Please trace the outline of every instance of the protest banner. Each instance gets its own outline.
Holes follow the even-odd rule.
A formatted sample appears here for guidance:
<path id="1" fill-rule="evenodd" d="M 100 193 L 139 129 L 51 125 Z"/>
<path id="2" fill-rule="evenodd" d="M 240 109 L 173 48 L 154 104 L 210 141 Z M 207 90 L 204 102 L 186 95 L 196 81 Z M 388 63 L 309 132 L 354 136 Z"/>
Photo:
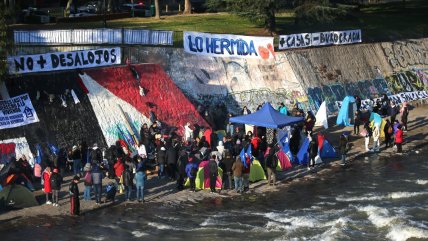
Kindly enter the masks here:
<path id="1" fill-rule="evenodd" d="M 284 50 L 288 49 L 310 47 L 315 46 L 338 45 L 357 43 L 359 43 L 362 41 L 361 34 L 361 30 L 349 30 L 345 31 L 335 31 L 323 32 L 309 33 L 305 33 L 286 35 L 280 35 L 279 48 L 280 50 Z"/>
<path id="2" fill-rule="evenodd" d="M 0 100 L 0 129 L 4 129 L 16 127 L 38 122 L 39 120 L 35 110 L 31 102 L 30 98 L 28 94 L 24 94 L 19 96 L 18 96 L 5 100 Z"/>

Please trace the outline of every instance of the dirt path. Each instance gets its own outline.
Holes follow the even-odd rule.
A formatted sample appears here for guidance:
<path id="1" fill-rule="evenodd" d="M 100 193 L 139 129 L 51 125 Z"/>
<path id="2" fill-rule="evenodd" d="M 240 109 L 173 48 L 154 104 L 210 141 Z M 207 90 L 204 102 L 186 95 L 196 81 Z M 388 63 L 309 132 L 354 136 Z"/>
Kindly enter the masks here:
<path id="1" fill-rule="evenodd" d="M 169 182 L 165 180 L 159 180 L 157 177 L 153 176 L 148 179 L 146 186 L 145 199 L 147 203 L 167 205 L 190 205 L 198 202 L 205 198 L 212 197 L 221 197 L 226 198 L 241 195 L 231 191 L 223 191 L 218 194 L 212 194 L 207 190 L 194 193 L 187 190 L 181 191 L 177 191 L 175 187 L 175 182 Z M 289 170 L 283 172 L 277 173 L 278 184 L 274 187 L 266 185 L 267 181 L 261 181 L 251 184 L 249 193 L 254 194 L 261 194 L 269 192 L 274 192 L 281 188 L 287 187 L 294 183 L 306 180 L 312 180 L 332 175 L 341 169 L 340 160 L 331 160 L 328 164 L 317 167 L 313 170 L 308 171 L 306 167 L 296 166 Z M 403 151 L 409 156 L 416 152 L 426 144 L 428 144 L 428 105 L 422 105 L 418 104 L 410 113 L 409 120 L 409 130 L 405 135 L 405 142 L 403 146 Z M 69 209 L 68 186 L 70 182 L 71 176 L 65 177 L 65 180 L 60 195 L 59 207 L 43 204 L 39 206 L 6 212 L 0 215 L 0 222 L 6 222 L 10 220 L 16 221 L 25 218 L 43 215 L 53 216 L 62 215 L 69 215 Z M 386 157 L 397 154 L 393 152 L 392 148 L 385 150 L 382 142 L 380 153 L 367 153 L 364 149 L 364 141 L 362 137 L 358 136 L 351 136 L 350 139 L 352 148 L 348 155 L 348 159 L 350 163 L 358 161 L 368 161 L 371 156 L 376 155 Z M 340 134 L 344 131 L 350 131 L 352 127 L 337 127 L 330 123 L 332 127 L 327 131 L 321 130 L 332 143 L 336 147 Z M 95 201 L 85 201 L 81 200 L 81 210 L 82 214 L 113 204 L 105 203 L 96 206 Z M 116 203 L 112 205 L 123 205 L 127 203 L 124 199 L 124 194 L 118 194 Z M 35 195 L 42 199 L 44 194 L 40 191 L 36 191 Z M 79 189 L 83 196 L 83 183 L 79 183 Z M 105 178 L 103 181 L 104 186 L 112 180 Z"/>

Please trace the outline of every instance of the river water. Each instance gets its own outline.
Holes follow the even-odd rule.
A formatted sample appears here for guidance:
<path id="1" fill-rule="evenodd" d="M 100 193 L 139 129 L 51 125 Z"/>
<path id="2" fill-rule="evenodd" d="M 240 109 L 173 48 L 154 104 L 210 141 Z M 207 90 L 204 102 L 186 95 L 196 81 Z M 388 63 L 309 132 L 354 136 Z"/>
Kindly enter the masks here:
<path id="1" fill-rule="evenodd" d="M 339 168 L 334 170 L 333 174 L 313 180 L 300 182 L 273 193 L 240 196 L 234 199 L 215 197 L 193 205 L 174 206 L 146 204 L 128 204 L 94 211 L 77 218 L 71 217 L 42 217 L 32 218 L 20 223 L 9 223 L 0 225 L 1 240 L 428 240 L 428 150 L 422 150 L 419 154 L 414 153 L 385 158 L 373 156 L 368 160 L 357 161 L 345 169 Z"/>

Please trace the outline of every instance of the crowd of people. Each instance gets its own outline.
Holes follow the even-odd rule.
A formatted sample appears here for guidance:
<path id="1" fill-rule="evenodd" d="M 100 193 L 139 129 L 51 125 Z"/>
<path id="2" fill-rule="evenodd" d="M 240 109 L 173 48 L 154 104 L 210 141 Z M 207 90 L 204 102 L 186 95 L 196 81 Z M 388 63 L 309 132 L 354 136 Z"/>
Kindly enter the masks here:
<path id="1" fill-rule="evenodd" d="M 140 131 L 140 138 L 132 148 L 123 141 L 118 140 L 115 145 L 103 150 L 95 144 L 90 148 L 84 141 L 68 150 L 63 147 L 54 155 L 46 157 L 34 167 L 33 173 L 27 174 L 33 178 L 40 178 L 46 195 L 46 204 L 58 205 L 58 195 L 64 176 L 70 173 L 74 176 L 69 187 L 71 210 L 72 214 L 79 215 L 80 211 L 79 182 L 83 182 L 83 202 L 92 202 L 92 194 L 97 205 L 101 204 L 104 195 L 105 201 L 115 201 L 116 192 L 124 193 L 125 200 L 144 202 L 144 189 L 148 171 L 157 171 L 157 178 L 175 182 L 178 190 L 184 190 L 188 179 L 189 190 L 195 192 L 197 188 L 195 183 L 200 163 L 206 161 L 210 182 L 210 191 L 216 193 L 218 189 L 225 190 L 234 190 L 242 194 L 249 190 L 249 180 L 252 158 L 257 159 L 267 174 L 269 185 L 275 185 L 279 146 L 274 129 L 237 125 L 228 121 L 233 115 L 229 113 L 225 121 L 219 130 L 187 123 L 184 127 L 183 138 L 172 131 L 167 133 L 156 120 L 152 125 L 143 124 Z M 385 137 L 385 148 L 396 146 L 398 152 L 402 152 L 403 132 L 407 130 L 407 121 L 409 110 L 406 102 L 400 108 L 388 99 L 378 107 L 362 111 L 360 98 L 356 97 L 357 110 L 354 116 L 354 135 L 362 135 L 365 139 L 365 147 L 367 151 L 379 151 L 380 126 L 371 125 L 364 112 L 376 112 L 384 116 L 389 115 L 383 130 Z M 305 137 L 309 137 L 310 141 L 307 152 L 309 157 L 308 168 L 314 168 L 318 152 L 318 143 L 313 129 L 316 121 L 314 114 L 310 110 L 306 113 L 296 104 L 289 108 L 283 103 L 278 103 L 278 110 L 285 115 L 300 116 L 305 117 L 304 121 L 291 127 L 289 145 L 291 154 L 296 156 Z M 346 155 L 349 149 L 347 134 L 342 134 L 339 140 L 339 152 L 345 165 Z M 220 167 L 222 171 L 222 187 L 216 186 Z M 251 114 L 250 110 L 245 105 L 240 114 Z M 107 186 L 103 187 L 103 178 L 111 179 Z M 251 146 L 252 153 L 242 153 L 242 149 L 247 150 Z M 373 138 L 373 148 L 369 149 L 370 139 Z M 400 113 L 401 123 L 396 118 Z M 364 127 L 360 133 L 360 125 Z M 25 162 L 21 157 L 20 162 Z"/>

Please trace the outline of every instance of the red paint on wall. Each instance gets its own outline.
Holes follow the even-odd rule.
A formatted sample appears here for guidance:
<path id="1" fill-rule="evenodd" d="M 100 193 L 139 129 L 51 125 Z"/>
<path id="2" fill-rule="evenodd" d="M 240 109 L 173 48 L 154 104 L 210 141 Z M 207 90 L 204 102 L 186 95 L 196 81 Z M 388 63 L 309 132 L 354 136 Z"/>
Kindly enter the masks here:
<path id="1" fill-rule="evenodd" d="M 160 65 L 154 64 L 141 64 L 137 65 L 133 65 L 141 78 L 138 82 L 128 66 L 113 67 L 93 69 L 89 69 L 84 71 L 101 85 L 115 95 L 133 106 L 144 115 L 148 117 L 150 109 L 155 113 L 157 119 L 169 126 L 173 126 L 178 128 L 178 132 L 182 134 L 184 130 L 183 127 L 189 121 L 192 127 L 194 123 L 202 126 L 209 127 L 208 123 L 204 120 L 193 105 L 165 72 Z M 145 96 L 141 96 L 139 86 L 143 87 L 145 91 Z M 152 110 L 150 106 L 154 106 Z"/>

